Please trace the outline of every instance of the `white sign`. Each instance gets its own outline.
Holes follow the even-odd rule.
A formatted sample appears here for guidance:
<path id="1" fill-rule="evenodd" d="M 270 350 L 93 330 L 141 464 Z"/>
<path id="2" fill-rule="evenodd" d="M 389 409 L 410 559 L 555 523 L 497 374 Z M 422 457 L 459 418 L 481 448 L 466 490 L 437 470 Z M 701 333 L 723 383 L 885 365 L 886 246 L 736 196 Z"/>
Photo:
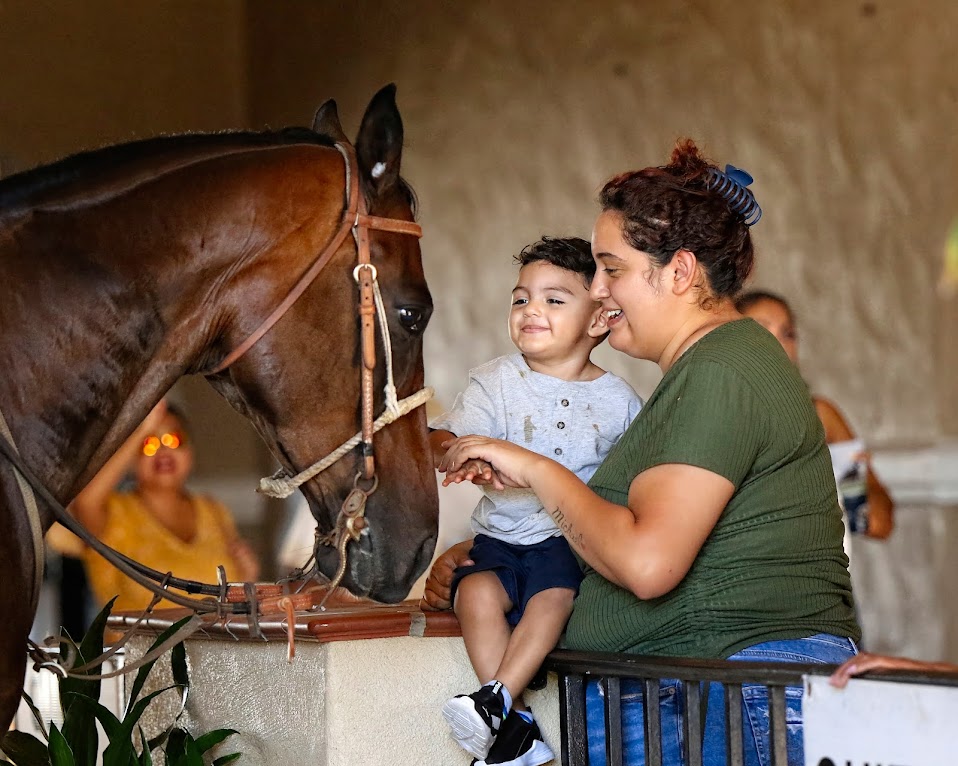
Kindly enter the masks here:
<path id="1" fill-rule="evenodd" d="M 958 687 L 939 686 L 860 679 L 852 679 L 843 690 L 832 687 L 825 676 L 806 676 L 803 703 L 805 766 L 950 766 L 958 763 Z"/>

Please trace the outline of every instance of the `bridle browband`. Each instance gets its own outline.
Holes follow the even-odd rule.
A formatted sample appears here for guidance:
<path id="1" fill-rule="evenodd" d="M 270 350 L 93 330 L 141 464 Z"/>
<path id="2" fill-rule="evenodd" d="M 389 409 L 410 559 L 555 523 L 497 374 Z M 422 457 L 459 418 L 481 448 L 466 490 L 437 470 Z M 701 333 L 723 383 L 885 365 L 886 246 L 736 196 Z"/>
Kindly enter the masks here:
<path id="1" fill-rule="evenodd" d="M 388 328 L 375 267 L 370 261 L 369 229 L 422 237 L 422 228 L 415 222 L 369 215 L 364 197 L 360 192 L 356 153 L 350 144 L 338 141 L 334 146 L 344 158 L 346 168 L 346 202 L 340 228 L 276 308 L 238 347 L 231 351 L 209 375 L 220 373 L 236 362 L 276 324 L 328 264 L 351 231 L 357 244 L 357 264 L 352 273 L 359 286 L 362 364 L 362 431 L 338 450 L 295 477 L 287 478 L 283 487 L 295 487 L 324 470 L 361 439 L 364 464 L 344 502 L 333 531 L 317 535 L 317 542 L 335 546 L 340 554 L 339 572 L 327 588 L 330 594 L 345 572 L 347 542 L 358 539 L 365 525 L 364 514 L 366 499 L 378 487 L 373 446 L 373 433 L 431 398 L 432 390 L 427 387 L 400 402 L 396 402 Z M 279 585 L 227 584 L 224 571 L 220 566 L 220 582 L 214 585 L 174 577 L 171 573 L 160 573 L 107 546 L 87 531 L 56 499 L 21 459 L 8 428 L 0 434 L 0 451 L 14 467 L 28 514 L 36 551 L 42 551 L 41 527 L 33 493 L 45 502 L 57 520 L 128 577 L 155 594 L 199 614 L 248 614 L 255 630 L 257 613 L 267 609 L 290 612 L 295 596 L 284 595 Z M 376 356 L 375 323 L 378 313 L 387 360 L 386 412 L 377 421 L 373 419 Z M 34 596 L 39 592 L 43 560 L 36 565 Z M 168 591 L 172 588 L 208 598 L 193 598 Z M 271 495 L 283 491 L 268 486 L 263 490 Z M 369 489 L 359 487 L 360 479 L 371 482 Z"/>

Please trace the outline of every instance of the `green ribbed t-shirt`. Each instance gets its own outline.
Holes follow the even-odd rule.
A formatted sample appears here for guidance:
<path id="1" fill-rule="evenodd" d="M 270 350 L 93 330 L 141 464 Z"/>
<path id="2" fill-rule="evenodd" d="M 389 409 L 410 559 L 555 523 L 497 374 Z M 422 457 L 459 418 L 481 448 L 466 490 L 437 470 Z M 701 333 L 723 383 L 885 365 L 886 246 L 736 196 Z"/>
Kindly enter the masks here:
<path id="1" fill-rule="evenodd" d="M 580 650 L 721 659 L 755 643 L 827 633 L 858 639 L 847 559 L 842 546 L 843 524 L 825 435 L 805 384 L 775 338 L 750 318 L 716 327 L 686 351 L 664 376 L 652 396 L 590 481 L 591 489 L 610 502 L 627 505 L 629 487 L 637 474 L 656 465 L 672 463 L 699 466 L 727 478 L 737 488 L 683 581 L 667 595 L 643 601 L 587 568 L 566 633 L 565 646 Z"/>

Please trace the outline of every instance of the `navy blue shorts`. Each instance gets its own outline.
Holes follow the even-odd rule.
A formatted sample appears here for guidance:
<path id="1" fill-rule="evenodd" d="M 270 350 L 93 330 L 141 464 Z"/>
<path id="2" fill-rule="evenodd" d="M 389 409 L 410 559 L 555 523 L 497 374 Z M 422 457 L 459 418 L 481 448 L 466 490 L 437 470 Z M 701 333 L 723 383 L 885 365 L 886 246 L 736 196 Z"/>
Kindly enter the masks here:
<path id="1" fill-rule="evenodd" d="M 553 537 L 533 545 L 515 545 L 481 534 L 476 536 L 470 555 L 474 565 L 457 568 L 454 573 L 451 588 L 451 598 L 454 602 L 456 590 L 461 579 L 470 574 L 485 571 L 494 571 L 514 606 L 506 615 L 508 623 L 513 626 L 517 625 L 531 597 L 544 590 L 558 587 L 567 588 L 577 594 L 583 575 L 577 560 L 565 538 L 561 536 Z"/>

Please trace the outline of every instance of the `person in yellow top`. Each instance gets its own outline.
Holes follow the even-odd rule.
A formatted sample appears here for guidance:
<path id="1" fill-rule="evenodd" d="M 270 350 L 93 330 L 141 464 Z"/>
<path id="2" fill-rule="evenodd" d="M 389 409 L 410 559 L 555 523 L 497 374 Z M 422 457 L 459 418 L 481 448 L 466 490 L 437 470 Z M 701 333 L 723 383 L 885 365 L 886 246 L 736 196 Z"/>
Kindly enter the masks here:
<path id="1" fill-rule="evenodd" d="M 258 560 L 251 547 L 238 536 L 231 514 L 223 504 L 210 497 L 193 495 L 184 488 L 193 467 L 194 455 L 183 416 L 174 406 L 161 402 L 74 500 L 69 508 L 83 525 L 103 542 L 133 559 L 161 572 L 171 571 L 177 577 L 216 583 L 217 566 L 224 565 L 229 581 L 255 581 L 259 573 Z M 151 593 L 122 574 L 90 548 L 82 555 L 93 591 L 98 601 L 104 603 L 117 595 L 113 611 L 145 609 L 153 598 Z M 128 471 L 133 471 L 135 485 L 132 491 L 120 492 L 116 488 Z M 156 608 L 176 607 L 163 599 Z"/>

